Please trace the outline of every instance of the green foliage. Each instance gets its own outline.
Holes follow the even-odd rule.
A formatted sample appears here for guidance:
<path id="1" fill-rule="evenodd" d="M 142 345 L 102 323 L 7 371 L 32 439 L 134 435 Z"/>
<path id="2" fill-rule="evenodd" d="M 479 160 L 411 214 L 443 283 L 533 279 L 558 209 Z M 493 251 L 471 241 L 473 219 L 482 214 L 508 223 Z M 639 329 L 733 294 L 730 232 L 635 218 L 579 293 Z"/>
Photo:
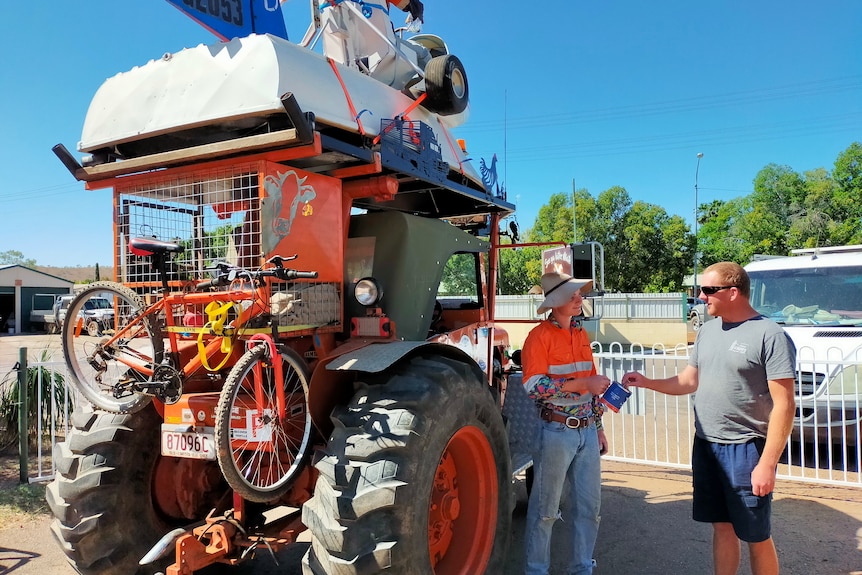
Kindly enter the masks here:
<path id="1" fill-rule="evenodd" d="M 476 259 L 475 255 L 471 253 L 459 253 L 452 256 L 445 265 L 438 293 L 441 295 L 450 296 L 477 295 Z"/>
<path id="2" fill-rule="evenodd" d="M 50 429 L 52 410 L 60 414 L 66 400 L 66 391 L 64 379 L 61 374 L 39 366 L 27 366 L 26 379 L 28 402 L 28 413 L 29 433 L 32 437 L 36 433 L 37 425 L 41 420 L 42 429 Z M 0 450 L 17 442 L 20 411 L 18 371 L 10 370 L 0 383 L 0 423 Z M 47 349 L 41 352 L 39 362 L 48 362 L 49 354 Z M 41 406 L 38 400 L 41 394 Z"/>
<path id="3" fill-rule="evenodd" d="M 565 194 L 558 193 L 551 196 L 548 203 L 540 208 L 534 226 L 530 232 L 530 240 L 534 242 L 567 241 L 571 241 L 573 224 L 571 202 L 571 197 Z"/>
<path id="4" fill-rule="evenodd" d="M 571 198 L 563 194 L 554 194 L 548 205 L 540 209 L 536 224 L 529 234 L 530 242 L 559 241 L 572 242 L 572 228 L 576 225 L 577 243 L 595 241 L 603 245 L 605 256 L 605 289 L 611 291 L 676 291 L 681 289 L 682 278 L 691 265 L 693 240 L 683 219 L 677 216 L 669 216 L 662 207 L 642 202 L 633 202 L 625 188 L 616 186 L 602 192 L 594 200 L 586 190 L 578 190 L 575 195 L 577 218 L 573 220 L 571 210 Z M 541 269 L 540 248 L 535 248 L 535 256 L 525 263 L 526 274 L 531 280 L 530 286 L 539 284 Z M 511 293 L 526 293 L 522 286 L 521 291 Z"/>
<path id="5" fill-rule="evenodd" d="M 6 251 L 0 252 L 0 265 L 21 265 L 25 267 L 33 268 L 37 265 L 35 259 L 31 259 L 25 258 L 22 252 L 15 250 L 10 250 Z"/>
<path id="6" fill-rule="evenodd" d="M 6 525 L 11 521 L 18 519 L 21 514 L 31 515 L 48 513 L 49 509 L 45 497 L 45 486 L 38 484 L 21 484 L 0 490 L 0 523 Z"/>
<path id="7" fill-rule="evenodd" d="M 741 234 L 746 233 L 742 226 L 742 216 L 750 207 L 750 202 L 742 199 L 736 199 L 725 202 L 716 200 L 707 205 L 701 205 L 699 212 L 700 218 L 698 234 L 701 255 L 700 260 L 702 269 L 714 263 L 722 261 L 747 262 L 751 255 L 744 255 L 751 250 L 747 249 Z"/>
<path id="8" fill-rule="evenodd" d="M 190 260 L 193 254 L 199 253 L 204 257 L 205 267 L 210 267 L 214 262 L 226 259 L 233 229 L 232 225 L 228 223 L 208 231 L 204 231 L 202 240 L 200 242 L 202 249 L 195 251 L 196 240 L 192 239 L 181 240 L 176 242 L 184 247 L 184 251 L 174 256 L 173 262 L 181 276 L 185 276 L 184 272 L 197 269 Z"/>
<path id="9" fill-rule="evenodd" d="M 698 271 L 717 261 L 732 261 L 745 265 L 756 254 L 787 255 L 793 248 L 856 244 L 862 243 L 862 143 L 852 144 L 838 156 L 831 174 L 823 167 L 800 174 L 788 167 L 772 164 L 766 166 L 753 178 L 754 191 L 747 196 L 725 201 L 717 200 L 698 206 L 698 242 L 682 217 L 668 215 L 661 207 L 641 202 L 633 202 L 625 188 L 616 186 L 601 192 L 594 200 L 585 189 L 575 193 L 577 242 L 596 241 L 604 246 L 606 291 L 683 291 L 682 278 L 692 273 L 695 251 L 700 253 Z M 547 204 L 540 209 L 534 227 L 527 234 L 530 242 L 560 241 L 573 242 L 572 198 L 570 194 L 552 194 Z M 542 261 L 522 256 L 510 256 L 512 265 L 523 265 L 520 272 L 537 285 Z M 520 290 L 506 293 L 524 293 L 522 283 L 506 282 L 506 289 Z M 501 271 L 507 274 L 515 273 L 501 265 Z"/>
<path id="10" fill-rule="evenodd" d="M 699 240 L 703 266 L 722 260 L 734 261 L 744 265 L 755 254 L 786 255 L 794 248 L 835 246 L 862 243 L 862 145 L 853 142 L 837 159 L 831 174 L 825 168 L 817 168 L 800 175 L 788 167 L 771 164 L 763 168 L 754 179 L 754 193 L 726 202 L 717 202 L 699 207 Z"/>

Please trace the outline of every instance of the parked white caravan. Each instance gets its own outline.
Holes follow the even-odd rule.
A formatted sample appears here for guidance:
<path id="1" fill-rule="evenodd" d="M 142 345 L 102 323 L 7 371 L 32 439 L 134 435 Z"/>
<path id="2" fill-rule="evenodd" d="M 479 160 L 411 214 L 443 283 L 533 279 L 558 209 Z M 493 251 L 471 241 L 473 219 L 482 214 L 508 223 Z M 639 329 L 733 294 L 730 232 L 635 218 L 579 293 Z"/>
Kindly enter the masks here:
<path id="1" fill-rule="evenodd" d="M 757 258 L 745 267 L 751 279 L 751 302 L 755 309 L 782 325 L 796 345 L 798 358 L 797 389 L 797 419 L 794 428 L 794 437 L 804 442 L 832 445 L 856 446 L 859 442 L 862 411 L 862 245 L 794 250 L 792 256 Z"/>

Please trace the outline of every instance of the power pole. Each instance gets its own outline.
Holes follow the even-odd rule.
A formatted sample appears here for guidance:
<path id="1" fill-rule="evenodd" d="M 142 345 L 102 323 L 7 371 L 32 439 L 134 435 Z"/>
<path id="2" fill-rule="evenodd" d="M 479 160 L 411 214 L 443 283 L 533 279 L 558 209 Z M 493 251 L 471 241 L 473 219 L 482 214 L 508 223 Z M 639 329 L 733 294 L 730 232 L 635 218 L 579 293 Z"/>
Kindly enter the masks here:
<path id="1" fill-rule="evenodd" d="M 577 243 L 576 228 L 576 193 L 575 178 L 572 178 L 572 193 L 573 215 L 573 243 Z"/>

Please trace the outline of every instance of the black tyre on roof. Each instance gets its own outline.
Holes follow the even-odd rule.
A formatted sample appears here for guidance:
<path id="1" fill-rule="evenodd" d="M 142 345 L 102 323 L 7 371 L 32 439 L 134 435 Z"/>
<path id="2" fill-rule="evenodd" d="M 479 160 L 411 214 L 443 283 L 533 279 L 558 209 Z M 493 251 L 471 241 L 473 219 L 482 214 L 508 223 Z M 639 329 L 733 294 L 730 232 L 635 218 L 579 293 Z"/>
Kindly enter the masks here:
<path id="1" fill-rule="evenodd" d="M 425 67 L 426 99 L 423 106 L 434 112 L 444 115 L 458 114 L 466 109 L 469 101 L 469 87 L 465 70 L 460 60 L 452 54 L 447 54 L 432 58 Z"/>

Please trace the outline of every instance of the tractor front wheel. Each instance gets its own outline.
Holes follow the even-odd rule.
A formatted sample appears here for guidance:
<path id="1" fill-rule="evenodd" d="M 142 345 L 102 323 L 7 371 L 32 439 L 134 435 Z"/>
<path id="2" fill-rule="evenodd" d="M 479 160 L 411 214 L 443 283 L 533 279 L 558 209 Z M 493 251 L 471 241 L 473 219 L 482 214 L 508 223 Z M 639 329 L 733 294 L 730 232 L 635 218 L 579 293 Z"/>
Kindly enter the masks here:
<path id="1" fill-rule="evenodd" d="M 320 473 L 313 498 L 303 506 L 303 521 L 312 535 L 312 545 L 302 561 L 304 575 L 368 575 L 384 573 L 403 575 L 473 575 L 502 573 L 511 521 L 509 510 L 511 476 L 507 437 L 501 414 L 486 384 L 470 366 L 450 358 L 415 357 L 362 386 L 348 405 L 334 410 L 335 429 L 316 467 Z"/>
<path id="2" fill-rule="evenodd" d="M 150 575 L 162 572 L 174 559 L 173 553 L 153 564 L 142 566 L 137 563 L 168 531 L 203 519 L 228 491 L 215 462 L 160 457 L 159 437 L 161 418 L 153 407 L 149 406 L 133 414 L 117 414 L 95 411 L 86 405 L 77 409 L 73 415 L 73 427 L 66 440 L 54 448 L 57 476 L 46 488 L 46 498 L 54 517 L 51 530 L 61 548 L 76 571 L 84 575 Z"/>

